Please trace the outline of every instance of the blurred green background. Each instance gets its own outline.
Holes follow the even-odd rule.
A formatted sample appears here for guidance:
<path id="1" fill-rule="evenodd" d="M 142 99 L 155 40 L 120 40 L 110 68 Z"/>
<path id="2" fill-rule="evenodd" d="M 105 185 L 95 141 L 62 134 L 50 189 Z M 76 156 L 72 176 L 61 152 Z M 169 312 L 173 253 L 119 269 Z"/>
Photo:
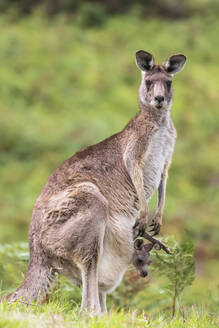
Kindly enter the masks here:
<path id="1" fill-rule="evenodd" d="M 4 253 L 8 246 L 27 241 L 28 228 L 34 203 L 41 189 L 54 169 L 76 151 L 83 147 L 97 142 L 122 129 L 125 125 L 138 111 L 137 93 L 140 80 L 140 73 L 135 64 L 135 52 L 140 49 L 153 53 L 158 63 L 162 62 L 174 53 L 184 53 L 188 59 L 185 69 L 175 77 L 172 115 L 178 135 L 167 187 L 167 197 L 162 231 L 162 235 L 175 235 L 178 240 L 185 230 L 192 236 L 195 245 L 196 279 L 192 286 L 184 293 L 183 302 L 189 306 L 194 304 L 210 311 L 217 311 L 219 307 L 219 219 L 219 157 L 218 153 L 219 139 L 218 127 L 219 123 L 218 94 L 219 70 L 219 45 L 218 41 L 219 29 L 219 0 L 180 0 L 136 1 L 74 1 L 70 0 L 18 1 L 0 0 L 0 27 L 1 31 L 0 44 L 0 239 L 1 247 L 0 278 L 2 290 L 15 288 L 23 279 L 26 266 L 11 255 L 11 250 L 17 248 L 26 250 L 26 244 L 9 247 L 10 255 Z M 136 297 L 136 305 L 143 310 L 152 300 L 156 303 L 159 295 L 163 293 L 159 290 L 159 282 L 152 277 L 150 284 L 142 284 L 142 288 Z M 155 199 L 153 199 L 151 209 L 153 213 Z"/>

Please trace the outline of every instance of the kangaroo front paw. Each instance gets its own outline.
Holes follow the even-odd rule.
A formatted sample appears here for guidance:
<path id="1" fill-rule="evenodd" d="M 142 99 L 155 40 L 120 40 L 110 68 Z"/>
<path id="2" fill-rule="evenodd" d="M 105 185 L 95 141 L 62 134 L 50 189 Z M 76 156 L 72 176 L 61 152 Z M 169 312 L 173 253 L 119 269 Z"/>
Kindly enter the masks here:
<path id="1" fill-rule="evenodd" d="M 152 224 L 150 224 L 150 226 L 151 230 L 148 232 L 153 232 L 153 235 L 152 236 L 158 235 L 160 231 L 161 225 L 162 224 L 155 222 L 153 219 Z"/>
<path id="2" fill-rule="evenodd" d="M 134 239 L 135 239 L 140 236 L 144 236 L 143 235 L 147 227 L 147 222 L 145 218 L 141 218 L 137 220 L 133 228 L 133 233 Z"/>

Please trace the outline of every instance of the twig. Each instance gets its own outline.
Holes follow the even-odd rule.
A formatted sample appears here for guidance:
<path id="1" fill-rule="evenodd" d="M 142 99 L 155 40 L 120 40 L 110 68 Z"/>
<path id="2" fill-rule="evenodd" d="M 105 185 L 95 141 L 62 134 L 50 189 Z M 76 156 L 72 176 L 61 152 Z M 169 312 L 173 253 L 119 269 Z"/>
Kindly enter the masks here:
<path id="1" fill-rule="evenodd" d="M 157 244 L 159 248 L 157 249 L 162 249 L 168 254 L 172 254 L 167 246 L 159 240 L 151 236 L 149 233 L 145 232 L 144 233 L 142 237 L 148 240 L 154 244 L 155 245 Z"/>

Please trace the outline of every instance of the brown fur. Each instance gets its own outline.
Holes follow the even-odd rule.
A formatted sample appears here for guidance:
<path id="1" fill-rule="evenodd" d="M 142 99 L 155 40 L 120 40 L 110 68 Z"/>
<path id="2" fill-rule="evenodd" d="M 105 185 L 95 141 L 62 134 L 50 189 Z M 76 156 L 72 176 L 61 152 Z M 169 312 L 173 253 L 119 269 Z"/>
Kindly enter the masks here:
<path id="1" fill-rule="evenodd" d="M 28 301 L 46 293 L 50 287 L 55 276 L 55 272 L 62 273 L 77 285 L 83 284 L 82 308 L 92 310 L 97 313 L 106 309 L 105 301 L 106 293 L 116 288 L 132 258 L 133 252 L 133 242 L 132 231 L 134 223 L 137 234 L 143 234 L 148 220 L 147 202 L 162 181 L 162 174 L 166 163 L 170 164 L 176 133 L 169 114 L 172 96 L 171 89 L 166 97 L 169 107 L 160 109 L 145 105 L 140 99 L 140 113 L 133 118 L 122 131 L 95 145 L 86 148 L 78 152 L 58 167 L 48 180 L 35 203 L 32 216 L 29 233 L 30 261 L 27 274 L 24 282 L 15 292 L 8 296 L 9 302 L 21 298 Z M 173 61 L 171 57 L 165 66 L 153 66 L 152 55 L 141 52 L 142 57 L 138 61 L 142 67 L 149 67 L 148 75 L 152 79 L 170 79 L 170 75 L 166 70 L 175 71 L 183 58 L 175 56 Z M 158 226 L 161 224 L 162 212 L 164 203 L 165 183 L 162 183 L 160 190 L 157 215 L 154 224 Z M 148 96 L 147 90 L 143 86 L 144 97 Z"/>

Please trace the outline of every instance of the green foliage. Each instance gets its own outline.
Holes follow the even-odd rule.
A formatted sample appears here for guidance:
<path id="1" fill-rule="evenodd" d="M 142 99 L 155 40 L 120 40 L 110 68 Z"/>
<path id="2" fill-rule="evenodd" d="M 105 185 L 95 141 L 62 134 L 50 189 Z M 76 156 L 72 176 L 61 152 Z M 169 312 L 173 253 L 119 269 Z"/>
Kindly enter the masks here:
<path id="1" fill-rule="evenodd" d="M 8 293 L 17 287 L 21 282 L 24 278 L 24 274 L 26 270 L 29 257 L 28 244 L 24 242 L 19 242 L 21 243 L 17 243 L 0 245 L 0 281 L 1 289 L 6 290 Z"/>
<path id="2" fill-rule="evenodd" d="M 82 2 L 81 6 L 80 4 L 80 9 L 77 16 L 77 23 L 83 27 L 95 27 L 103 25 L 106 19 L 106 16 L 104 12 L 103 7 L 99 4 L 98 3 Z"/>
<path id="3" fill-rule="evenodd" d="M 173 239 L 168 239 L 171 249 L 172 255 L 167 254 L 164 252 L 154 252 L 154 255 L 152 259 L 152 271 L 156 273 L 157 275 L 166 277 L 168 282 L 164 288 L 167 295 L 169 294 L 172 299 L 172 315 L 175 316 L 176 306 L 176 302 L 179 296 L 183 292 L 184 288 L 191 285 L 194 279 L 194 246 L 191 238 L 187 235 L 182 237 L 184 237 L 180 244 Z"/>
<path id="4" fill-rule="evenodd" d="M 149 0 L 145 1 L 141 0 L 135 0 L 134 2 L 130 0 L 119 0 L 115 1 L 103 0 L 58 0 L 54 1 L 50 0 L 31 0 L 27 1 L 23 0 L 18 1 L 14 0 L 0 0 L 0 8 L 1 12 L 12 13 L 14 17 L 17 17 L 30 14 L 40 9 L 41 12 L 49 17 L 64 13 L 66 15 L 81 15 L 82 10 L 81 7 L 85 6 L 93 12 L 92 7 L 96 8 L 101 6 L 108 15 L 126 13 L 137 9 L 138 13 L 140 17 L 148 17 L 155 16 L 175 19 L 184 18 L 198 13 L 204 15 L 209 12 L 218 11 L 219 8 L 217 0 L 196 0 L 192 1 L 186 0 L 182 1 L 178 0 L 156 0 L 158 1 Z M 96 15 L 89 15 L 89 21 L 92 21 L 92 27 L 97 22 L 99 26 L 99 22 L 96 18 Z M 87 15 L 87 9 L 85 12 L 85 18 Z"/>

